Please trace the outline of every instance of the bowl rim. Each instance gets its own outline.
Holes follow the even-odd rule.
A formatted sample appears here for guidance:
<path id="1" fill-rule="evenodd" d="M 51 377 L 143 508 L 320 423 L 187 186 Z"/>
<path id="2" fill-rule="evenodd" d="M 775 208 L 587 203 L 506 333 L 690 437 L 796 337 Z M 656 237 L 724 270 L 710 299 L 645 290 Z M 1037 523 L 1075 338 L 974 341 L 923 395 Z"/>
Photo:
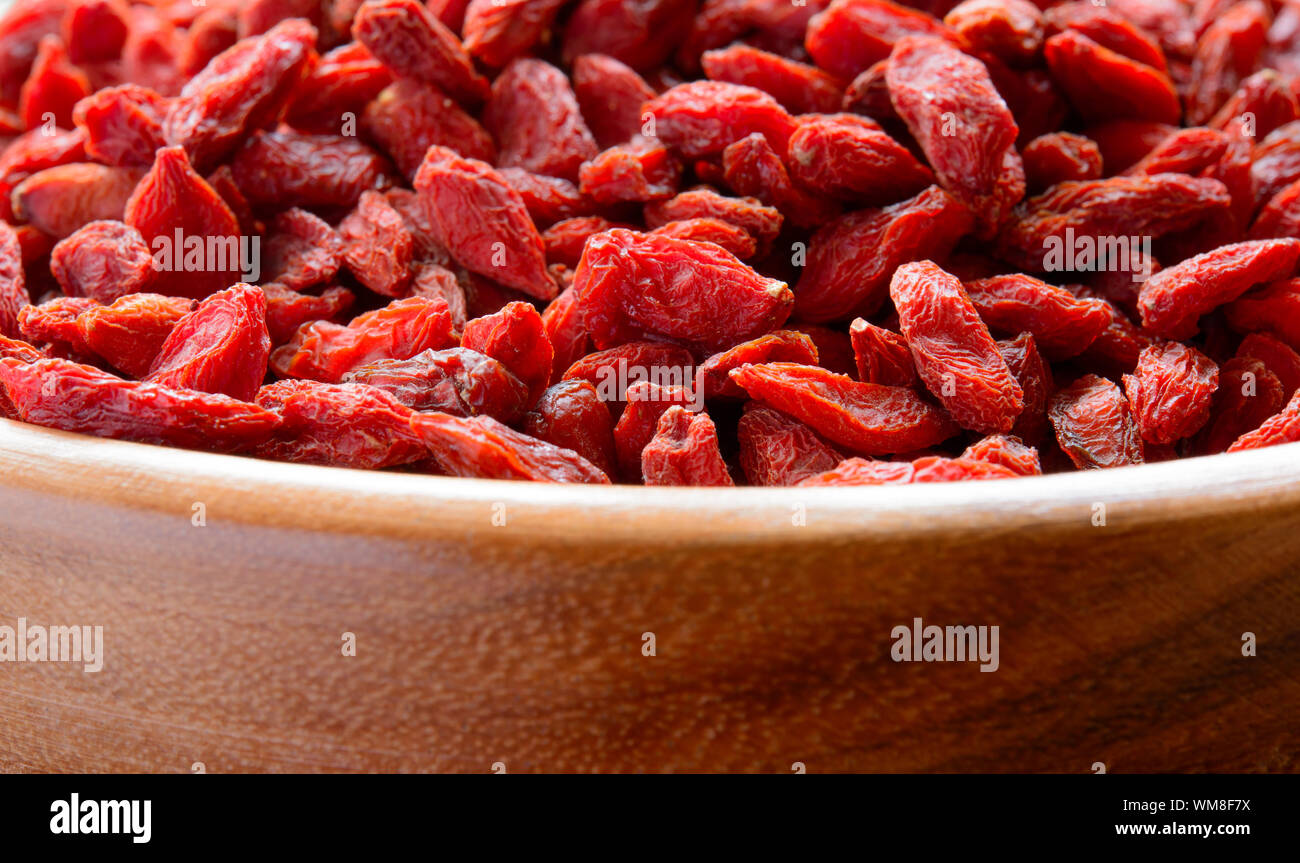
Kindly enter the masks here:
<path id="1" fill-rule="evenodd" d="M 507 512 L 512 536 L 520 531 L 560 541 L 626 541 L 658 536 L 705 543 L 752 542 L 763 535 L 818 540 L 847 534 L 900 532 L 921 536 L 961 527 L 1001 530 L 1093 520 L 1099 504 L 1108 517 L 1130 526 L 1173 519 L 1246 516 L 1262 507 L 1293 507 L 1300 513 L 1300 443 L 1127 467 L 992 480 L 886 486 L 706 488 L 563 484 L 448 477 L 297 464 L 101 438 L 0 419 L 0 500 L 13 491 L 66 498 L 86 507 L 102 505 L 174 513 L 187 501 L 219 505 L 223 518 L 246 525 L 422 538 L 499 529 L 491 514 Z"/>

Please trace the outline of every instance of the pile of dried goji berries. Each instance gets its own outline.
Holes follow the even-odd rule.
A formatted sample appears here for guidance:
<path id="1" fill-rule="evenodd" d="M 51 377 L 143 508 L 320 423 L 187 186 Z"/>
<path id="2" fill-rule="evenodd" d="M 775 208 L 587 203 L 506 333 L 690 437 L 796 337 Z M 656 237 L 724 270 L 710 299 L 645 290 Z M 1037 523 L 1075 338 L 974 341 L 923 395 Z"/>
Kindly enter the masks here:
<path id="1" fill-rule="evenodd" d="M 980 479 L 1164 460 L 1300 440 L 1300 1 L 1088 0 L 1084 2 L 801 0 L 23 0 L 0 23 L 0 405 L 9 418 L 89 434 L 301 462 L 494 478 L 691 485 L 823 485 Z"/>

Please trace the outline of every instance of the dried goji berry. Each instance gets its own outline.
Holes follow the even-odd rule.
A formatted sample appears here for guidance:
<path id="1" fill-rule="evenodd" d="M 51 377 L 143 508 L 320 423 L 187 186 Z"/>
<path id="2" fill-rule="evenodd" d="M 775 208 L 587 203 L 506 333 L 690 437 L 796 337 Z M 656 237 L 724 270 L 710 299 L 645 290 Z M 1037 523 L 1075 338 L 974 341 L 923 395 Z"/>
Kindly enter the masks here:
<path id="1" fill-rule="evenodd" d="M 584 119 L 599 145 L 604 148 L 627 142 L 642 129 L 642 105 L 656 97 L 655 91 L 633 69 L 612 57 L 600 54 L 585 54 L 574 59 L 572 66 L 572 85 Z"/>
<path id="2" fill-rule="evenodd" d="M 1269 418 L 1258 428 L 1241 436 L 1228 448 L 1228 452 L 1247 450 L 1300 441 L 1300 392 L 1296 392 L 1282 411 Z"/>
<path id="3" fill-rule="evenodd" d="M 11 106 L 17 104 L 21 87 L 28 76 L 42 37 L 59 34 L 66 9 L 66 0 L 26 0 L 20 5 L 13 5 L 0 20 L 0 102 Z"/>
<path id="4" fill-rule="evenodd" d="M 394 75 L 433 84 L 462 103 L 473 104 L 484 101 L 488 96 L 490 88 L 487 80 L 474 69 L 473 62 L 453 32 L 417 0 L 372 0 L 361 6 L 352 23 L 352 36 L 369 50 L 372 55 L 390 69 Z"/>
<path id="5" fill-rule="evenodd" d="M 1113 467 L 1143 463 L 1142 440 L 1123 394 L 1113 382 L 1094 375 L 1085 375 L 1054 395 L 1050 401 L 1048 414 L 1056 433 L 1057 442 L 1078 468 L 1085 469 Z"/>
<path id="6" fill-rule="evenodd" d="M 794 129 L 794 120 L 773 97 L 753 87 L 714 81 L 695 81 L 674 87 L 645 104 L 642 112 L 652 115 L 654 124 L 652 137 L 656 137 L 689 159 L 718 155 L 730 144 L 752 133 L 762 133 L 777 153 L 786 153 L 788 140 Z"/>
<path id="7" fill-rule="evenodd" d="M 104 437 L 222 452 L 247 451 L 268 438 L 282 422 L 276 414 L 224 395 L 178 390 L 152 383 L 128 381 L 92 367 L 61 359 L 47 359 L 25 364 L 12 360 L 0 360 L 0 381 L 24 422 Z"/>
<path id="8" fill-rule="evenodd" d="M 806 49 L 820 67 L 846 80 L 853 78 L 876 62 L 888 57 L 894 45 L 902 38 L 914 35 L 940 37 L 956 43 L 957 37 L 939 21 L 922 11 L 883 0 L 835 0 L 825 11 L 813 16 L 807 28 Z"/>
<path id="9" fill-rule="evenodd" d="M 119 168 L 87 163 L 75 163 L 51 168 L 32 174 L 14 188 L 11 198 L 15 217 L 28 222 L 44 233 L 57 239 L 65 238 L 90 222 L 121 219 L 127 202 L 145 172 L 139 168 Z"/>
<path id="10" fill-rule="evenodd" d="M 346 326 L 320 321 L 304 324 L 288 343 L 276 349 L 271 356 L 271 367 L 278 376 L 306 378 L 331 383 L 338 382 L 348 371 L 377 359 L 406 359 L 426 350 L 447 348 L 452 343 L 450 314 L 445 302 L 422 297 L 411 297 L 359 316 Z"/>
<path id="11" fill-rule="evenodd" d="M 835 201 L 812 193 L 792 180 L 783 161 L 763 135 L 754 133 L 731 144 L 723 151 L 723 178 L 735 193 L 755 198 L 775 208 L 792 224 L 802 228 L 815 228 L 836 217 L 841 210 Z"/>
<path id="12" fill-rule="evenodd" d="M 1111 312 L 1103 300 L 1076 297 L 1068 291 L 1024 274 L 1014 274 L 978 280 L 965 284 L 967 294 L 980 316 L 992 331 L 1009 336 L 1023 332 L 1031 333 L 1038 347 L 1048 359 L 1054 361 L 1076 356 L 1092 344 L 1111 322 Z"/>
<path id="13" fill-rule="evenodd" d="M 261 289 L 240 283 L 227 290 L 209 296 L 192 312 L 178 322 L 159 351 L 149 372 L 147 381 L 175 388 L 225 394 L 243 401 L 252 401 L 266 376 L 271 345 L 266 323 L 266 298 Z"/>
<path id="14" fill-rule="evenodd" d="M 744 229 L 754 236 L 763 247 L 769 244 L 780 232 L 783 222 L 782 214 L 775 207 L 767 206 L 754 197 L 737 198 L 724 196 L 712 189 L 702 187 L 682 192 L 668 200 L 646 204 L 644 216 L 648 228 L 658 228 L 671 222 L 699 218 L 715 218 Z"/>
<path id="15" fill-rule="evenodd" d="M 437 411 L 458 416 L 486 415 L 507 423 L 516 421 L 528 406 L 529 396 L 527 386 L 496 359 L 469 348 L 452 348 L 438 351 L 428 350 L 407 359 L 381 359 L 364 364 L 347 373 L 342 380 L 382 389 L 406 406 L 419 411 Z"/>
<path id="16" fill-rule="evenodd" d="M 669 56 L 691 26 L 691 16 L 695 8 L 694 0 L 580 0 L 566 25 L 563 43 L 563 56 L 567 63 L 581 55 L 595 53 L 606 54 L 638 70 L 648 69 L 659 65 Z"/>
<path id="17" fill-rule="evenodd" d="M 236 183 L 253 203 L 273 206 L 330 207 L 352 207 L 366 190 L 385 190 L 392 182 L 390 167 L 385 159 L 365 144 L 355 139 L 342 137 L 302 135 L 282 129 L 276 132 L 259 132 L 250 137 L 236 155 L 231 165 Z"/>
<path id="18" fill-rule="evenodd" d="M 1192 67 L 1190 88 L 1187 98 L 1187 119 L 1190 124 L 1199 125 L 1211 119 L 1222 104 L 1233 95 L 1242 81 L 1255 71 L 1265 46 L 1270 19 L 1268 9 L 1257 0 L 1235 3 L 1213 22 L 1200 37 Z"/>
<path id="19" fill-rule="evenodd" d="M 523 201 L 529 214 L 538 227 L 588 212 L 591 204 L 582 195 L 577 185 L 565 179 L 537 174 L 518 168 L 507 167 L 499 169 L 498 173 Z"/>
<path id="20" fill-rule="evenodd" d="M 22 86 L 18 104 L 19 116 L 25 128 L 36 129 L 52 123 L 65 128 L 71 127 L 74 105 L 91 93 L 91 86 L 85 74 L 70 62 L 62 41 L 55 36 L 47 36 L 42 40 L 28 79 Z"/>
<path id="21" fill-rule="evenodd" d="M 401 297 L 409 294 L 413 274 L 414 240 L 402 217 L 379 192 L 363 192 L 357 207 L 339 224 L 338 235 L 342 244 L 343 260 L 360 283 L 374 292 L 391 297 Z"/>
<path id="22" fill-rule="evenodd" d="M 807 262 L 797 287 L 796 301 L 799 318 L 809 321 L 829 321 L 858 315 L 867 316 L 877 311 L 887 298 L 889 279 L 899 265 L 921 258 L 942 258 L 972 227 L 971 213 L 945 191 L 933 186 L 913 198 L 882 209 L 859 210 L 847 214 L 819 229 L 809 243 Z"/>
<path id="23" fill-rule="evenodd" d="M 712 353 L 778 328 L 789 315 L 795 299 L 786 283 L 764 277 L 717 245 L 616 229 L 589 238 L 573 280 L 585 323 L 598 349 L 610 347 L 635 339 L 654 338 L 670 340 Z"/>
<path id="24" fill-rule="evenodd" d="M 895 44 L 886 73 L 892 104 L 922 148 L 941 185 L 974 211 L 981 236 L 991 236 L 1026 192 L 1023 164 L 1014 146 L 1019 130 L 1010 110 L 994 86 L 984 65 L 944 40 L 907 37 Z"/>
<path id="25" fill-rule="evenodd" d="M 890 295 L 898 312 L 901 331 L 910 348 L 919 377 L 963 427 L 984 433 L 1009 432 L 1023 409 L 1023 391 L 1008 368 L 987 328 L 959 280 L 927 261 L 900 266 L 891 280 Z"/>
<path id="26" fill-rule="evenodd" d="M 858 380 L 889 386 L 912 387 L 917 381 L 916 369 L 907 342 L 901 335 L 858 318 L 853 321 L 849 330 L 855 357 Z"/>
<path id="27" fill-rule="evenodd" d="M 319 320 L 334 322 L 351 309 L 355 298 L 351 291 L 338 286 L 330 287 L 317 296 L 303 294 L 276 283 L 266 283 L 261 286 L 267 298 L 267 326 L 273 345 L 278 346 L 288 341 L 303 324 Z"/>
<path id="28" fill-rule="evenodd" d="M 414 413 L 410 419 L 411 428 L 421 439 L 440 468 L 454 476 L 551 482 L 572 482 L 608 484 L 610 480 L 603 472 L 577 453 L 545 442 L 513 430 L 489 417 L 460 418 L 441 413 Z"/>
<path id="29" fill-rule="evenodd" d="M 153 167 L 140 182 L 126 204 L 123 222 L 138 230 L 155 255 L 156 275 L 153 289 L 164 294 L 200 298 L 240 280 L 239 224 L 227 205 L 192 167 L 182 147 L 168 147 L 158 151 Z"/>
<path id="30" fill-rule="evenodd" d="M 209 170 L 229 156 L 249 132 L 272 125 L 280 118 L 314 54 L 317 31 L 303 20 L 289 20 L 277 25 L 265 34 L 244 40 L 219 55 L 186 84 L 179 97 L 170 105 L 163 124 L 164 135 L 169 144 L 183 146 L 191 161 L 201 170 Z"/>
<path id="31" fill-rule="evenodd" d="M 1195 441 L 1195 452 L 1206 454 L 1223 452 L 1243 435 L 1256 429 L 1282 409 L 1286 401 L 1283 385 L 1261 360 L 1239 357 L 1229 360 L 1219 368 L 1219 386 L 1215 393 L 1209 421 L 1202 428 Z"/>
<path id="32" fill-rule="evenodd" d="M 73 123 L 85 132 L 85 150 L 87 155 L 97 161 L 108 165 L 148 167 L 152 164 L 156 151 L 167 144 L 161 127 L 171 102 L 148 88 L 128 84 L 100 90 L 77 103 L 73 112 Z"/>
<path id="33" fill-rule="evenodd" d="M 351 42 L 326 53 L 310 68 L 293 95 L 285 118 L 288 123 L 301 131 L 323 134 L 348 132 L 350 123 L 393 82 L 393 75 L 360 43 Z M 408 97 L 415 99 L 426 91 L 424 86 L 408 80 Z M 419 131 L 413 128 L 407 131 L 414 135 Z"/>
<path id="34" fill-rule="evenodd" d="M 750 485 L 767 486 L 793 486 L 809 476 L 833 469 L 842 461 L 843 455 L 808 426 L 776 410 L 750 403 L 738 423 L 739 463 Z"/>
<path id="35" fill-rule="evenodd" d="M 1263 138 L 1278 128 L 1300 118 L 1300 105 L 1287 80 L 1272 69 L 1265 69 L 1246 78 L 1235 93 L 1206 124 L 1212 128 L 1223 130 L 1228 128 L 1234 121 L 1246 117 L 1250 118 L 1250 133 L 1252 138 Z"/>
<path id="36" fill-rule="evenodd" d="M 706 414 L 694 414 L 677 405 L 668 409 L 659 419 L 655 435 L 642 451 L 642 472 L 645 485 L 702 486 L 730 486 L 734 484 L 720 453 L 716 429 L 711 419 Z"/>
<path id="37" fill-rule="evenodd" d="M 272 226 L 273 232 L 266 241 L 263 257 L 263 274 L 267 280 L 281 285 L 294 291 L 299 291 L 330 282 L 338 272 L 343 253 L 343 245 L 334 229 L 327 223 L 306 210 L 290 208 L 278 214 Z"/>
<path id="38" fill-rule="evenodd" d="M 105 221 L 87 224 L 56 245 L 51 253 L 50 266 L 52 274 L 67 295 L 74 297 L 89 297 L 104 303 L 110 303 L 122 296 L 147 291 L 155 278 L 154 260 L 145 241 L 137 230 L 120 222 Z"/>
<path id="39" fill-rule="evenodd" d="M 286 461 L 367 469 L 376 469 L 411 463 L 423 459 L 427 453 L 424 443 L 412 429 L 410 421 L 413 411 L 382 390 L 360 384 L 327 384 L 305 380 L 288 380 L 268 385 L 257 392 L 257 405 L 277 413 L 283 420 L 275 435 L 254 450 L 254 456 Z"/>
<path id="40" fill-rule="evenodd" d="M 672 197 L 677 191 L 681 173 L 680 165 L 667 149 L 645 138 L 609 148 L 582 165 L 579 173 L 581 194 L 602 205 L 615 204 L 621 202 L 644 202 Z"/>
<path id="41" fill-rule="evenodd" d="M 447 148 L 432 146 L 414 182 L 435 238 L 462 266 L 540 299 L 552 299 L 558 292 L 556 284 L 546 271 L 545 247 L 521 197 L 495 169 L 483 162 L 463 158 Z"/>
<path id="42" fill-rule="evenodd" d="M 463 27 L 464 47 L 471 55 L 489 66 L 501 68 L 515 58 L 530 52 L 549 32 L 565 0 L 470 0 L 465 11 Z"/>
<path id="43" fill-rule="evenodd" d="M 13 216 L 11 207 L 10 196 L 13 188 L 30 174 L 60 165 L 84 161 L 86 157 L 85 143 L 86 137 L 84 130 L 69 132 L 57 131 L 52 135 L 45 135 L 43 129 L 35 129 L 21 136 L 5 147 L 0 158 L 0 218 L 11 221 Z"/>
<path id="44" fill-rule="evenodd" d="M 473 319 L 466 324 L 461 339 L 462 346 L 479 352 L 498 360 L 529 387 L 529 404 L 536 401 L 549 383 L 554 352 L 540 315 L 530 303 L 511 302 L 494 314 Z"/>
<path id="45" fill-rule="evenodd" d="M 1064 92 L 1072 106 L 1092 122 L 1117 119 L 1130 119 L 1178 124 L 1182 111 L 1173 83 L 1163 71 L 1141 63 L 1101 45 L 1077 31 L 1067 30 L 1048 39 L 1044 47 L 1044 56 L 1054 81 Z"/>
<path id="46" fill-rule="evenodd" d="M 17 236 L 9 225 L 0 220 L 0 336 L 15 338 L 20 335 L 19 322 L 19 313 L 32 302 L 27 288 L 20 243 Z"/>
<path id="47" fill-rule="evenodd" d="M 1231 199 L 1225 186 L 1217 180 L 1192 178 L 1178 173 L 1114 177 L 1102 180 L 1060 183 L 1041 195 L 1027 200 L 1017 209 L 1015 218 L 1003 228 L 997 243 L 999 257 L 1024 270 L 1041 271 L 1045 269 L 1046 254 L 1056 245 L 1065 250 L 1067 231 L 1074 237 L 1157 237 L 1193 226 L 1209 214 L 1228 209 Z"/>
<path id="48" fill-rule="evenodd" d="M 219 6 L 202 11 L 188 28 L 178 61 L 179 71 L 188 76 L 195 75 L 217 56 L 235 45 L 239 39 L 238 24 L 238 10 L 232 6 Z"/>
<path id="49" fill-rule="evenodd" d="M 1051 369 L 1040 353 L 1032 336 L 1026 332 L 1016 338 L 998 342 L 998 349 L 1009 369 L 1023 391 L 1024 407 L 1012 428 L 1012 434 L 1021 440 L 1033 445 L 1040 445 L 1046 434 L 1048 422 L 1046 413 L 1049 399 L 1054 389 L 1054 382 Z"/>
<path id="50" fill-rule="evenodd" d="M 661 387 L 692 387 L 695 373 L 695 362 L 689 351 L 676 345 L 652 341 L 633 341 L 608 349 L 589 353 L 577 360 L 563 372 L 562 380 L 585 380 L 592 383 L 602 400 L 616 405 L 619 410 L 626 398 L 626 389 L 639 381 L 650 381 Z"/>
<path id="51" fill-rule="evenodd" d="M 431 85 L 403 79 L 385 88 L 365 108 L 361 118 L 361 127 L 367 136 L 378 144 L 392 159 L 407 179 L 413 179 L 420 166 L 429 147 L 438 145 L 450 147 L 466 157 L 491 163 L 496 160 L 496 148 L 488 131 L 444 93 Z"/>
<path id="52" fill-rule="evenodd" d="M 1150 443 L 1168 444 L 1196 434 L 1209 418 L 1212 398 L 1219 385 L 1219 369 L 1211 359 L 1193 348 L 1178 343 L 1150 346 L 1142 352 L 1133 374 L 1123 376 L 1125 393 L 1142 438 Z"/>
<path id="53" fill-rule="evenodd" d="M 1256 359 L 1264 363 L 1267 369 L 1277 377 L 1282 385 L 1284 401 L 1288 400 L 1300 386 L 1300 353 L 1270 334 L 1257 332 L 1247 334 L 1242 340 L 1236 352 L 1237 358 Z"/>
<path id="54" fill-rule="evenodd" d="M 1012 65 L 1030 65 L 1038 56 L 1044 40 L 1045 21 L 1037 6 L 1026 0 L 965 0 L 950 10 L 943 19 L 945 25 L 958 35 L 977 52 L 988 53 Z"/>
<path id="55" fill-rule="evenodd" d="M 594 386 L 586 380 L 566 380 L 549 387 L 542 395 L 533 409 L 523 416 L 521 427 L 526 434 L 556 446 L 575 451 L 609 476 L 616 476 L 616 458 L 613 431 L 613 420 L 608 408 L 599 397 Z"/>
<path id="56" fill-rule="evenodd" d="M 752 258 L 758 251 L 757 240 L 746 231 L 730 223 L 714 218 L 697 218 L 671 222 L 654 229 L 649 233 L 695 241 L 711 242 L 722 247 L 741 260 Z"/>
<path id="57" fill-rule="evenodd" d="M 845 87 L 843 82 L 818 68 L 743 44 L 734 44 L 724 49 L 708 51 L 700 57 L 704 72 L 709 79 L 751 86 L 770 94 L 793 114 L 839 111 Z"/>
<path id="58" fill-rule="evenodd" d="M 705 398 L 721 398 L 744 399 L 746 392 L 730 378 L 730 372 L 742 365 L 781 362 L 815 365 L 819 362 L 817 349 L 811 337 L 801 332 L 790 330 L 778 330 L 711 356 L 701 363 L 696 374 Z"/>
<path id="59" fill-rule="evenodd" d="M 731 376 L 754 400 L 788 414 L 807 424 L 826 438 L 853 451 L 872 455 L 911 451 L 939 443 L 955 434 L 957 427 L 945 412 L 923 401 L 911 389 L 854 381 L 821 368 L 790 363 L 769 363 L 741 367 L 732 371 Z"/>
<path id="60" fill-rule="evenodd" d="M 82 342 L 89 351 L 105 360 L 116 369 L 132 377 L 145 378 L 167 339 L 179 321 L 194 310 L 194 301 L 184 298 L 167 297 L 148 293 L 130 293 L 106 305 L 94 305 L 79 313 L 74 320 Z"/>
<path id="61" fill-rule="evenodd" d="M 99 305 L 96 300 L 80 297 L 56 297 L 36 305 L 24 305 L 17 315 L 18 330 L 22 337 L 34 343 L 58 347 L 60 351 L 73 353 L 82 358 L 93 353 L 85 343 L 77 326 L 77 319 L 80 314 Z"/>
<path id="62" fill-rule="evenodd" d="M 1256 284 L 1288 278 L 1295 274 L 1300 257 L 1300 239 L 1277 239 L 1245 242 L 1221 247 L 1162 270 L 1149 278 L 1140 289 L 1139 304 L 1143 325 L 1154 333 L 1172 338 L 1186 338 L 1196 332 L 1198 319 L 1215 308 L 1235 300 Z"/>
<path id="63" fill-rule="evenodd" d="M 1019 475 L 1037 475 L 1042 473 L 1038 451 L 1033 447 L 1025 444 L 1017 438 L 992 434 L 970 445 L 961 455 L 961 459 L 985 462 L 1002 466 Z"/>
<path id="64" fill-rule="evenodd" d="M 556 382 L 570 366 L 586 353 L 590 341 L 582 317 L 581 309 L 576 292 L 569 286 L 548 304 L 541 316 L 554 351 L 551 381 Z"/>
<path id="65" fill-rule="evenodd" d="M 1025 167 L 1027 187 L 1031 193 L 1041 192 L 1060 182 L 1094 180 L 1102 177 L 1103 167 L 1102 155 L 1096 143 L 1083 136 L 1065 132 L 1054 132 L 1034 139 L 1023 148 L 1022 155 Z"/>
<path id="66" fill-rule="evenodd" d="M 904 147 L 863 119 L 850 114 L 834 114 L 801 118 L 789 142 L 789 158 L 790 170 L 795 180 L 820 193 L 866 205 L 883 205 L 914 196 L 934 182 L 934 174 Z"/>
<path id="67" fill-rule="evenodd" d="M 1195 175 L 1217 163 L 1223 156 L 1228 146 L 1228 138 L 1224 133 L 1211 129 L 1199 127 L 1179 130 L 1171 134 L 1125 172 L 1132 174 L 1178 173 Z"/>
<path id="68" fill-rule="evenodd" d="M 643 379 L 628 387 L 625 394 L 627 404 L 614 427 L 613 431 L 617 461 L 621 477 L 627 482 L 636 482 L 642 479 L 641 455 L 644 449 L 654 437 L 659 419 L 672 406 L 693 407 L 697 404 L 696 393 L 681 385 L 661 385 Z"/>

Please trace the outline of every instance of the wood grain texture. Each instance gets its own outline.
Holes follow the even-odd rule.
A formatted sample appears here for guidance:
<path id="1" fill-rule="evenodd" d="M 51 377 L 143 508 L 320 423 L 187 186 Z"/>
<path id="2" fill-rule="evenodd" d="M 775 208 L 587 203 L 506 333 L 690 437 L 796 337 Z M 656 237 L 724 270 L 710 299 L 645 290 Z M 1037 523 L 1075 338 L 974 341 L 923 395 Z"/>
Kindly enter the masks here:
<path id="1" fill-rule="evenodd" d="M 821 771 L 1087 771 L 1099 760 L 1112 772 L 1300 770 L 1300 445 L 1104 472 L 979 483 L 864 489 L 732 489 L 594 488 L 446 479 L 278 464 L 91 439 L 0 420 L 0 623 L 97 624 L 105 627 L 105 667 L 96 675 L 63 663 L 0 663 L 0 770 L 189 772 L 195 760 L 211 771 L 488 771 L 499 760 L 511 771 L 790 771 L 793 761 Z M 1001 668 L 985 674 L 969 663 L 897 663 L 890 660 L 891 629 L 920 616 L 928 623 L 1001 626 Z M 1257 633 L 1259 656 L 1241 656 L 1241 634 Z M 340 655 L 344 631 L 357 634 L 358 656 Z M 207 526 L 191 525 L 193 503 L 206 505 Z M 657 656 L 641 655 L 645 632 L 656 633 Z M 1107 526 L 1091 524 L 1095 503 L 1106 504 Z"/>

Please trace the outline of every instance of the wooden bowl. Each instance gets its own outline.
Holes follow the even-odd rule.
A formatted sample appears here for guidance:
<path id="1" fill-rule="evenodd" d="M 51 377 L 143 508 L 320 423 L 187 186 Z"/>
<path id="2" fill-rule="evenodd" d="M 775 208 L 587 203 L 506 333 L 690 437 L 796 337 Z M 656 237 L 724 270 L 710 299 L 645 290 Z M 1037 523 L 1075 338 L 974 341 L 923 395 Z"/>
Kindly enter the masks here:
<path id="1" fill-rule="evenodd" d="M 103 625 L 103 671 L 55 662 L 0 663 L 0 769 L 42 771 L 760 771 L 1050 771 L 1294 771 L 1300 739 L 1300 445 L 1125 469 L 992 482 L 854 489 L 685 489 L 553 486 L 315 468 L 88 438 L 0 420 L 0 624 Z M 893 662 L 893 628 L 919 617 L 928 624 L 1000 626 L 1000 667 L 986 674 L 972 662 Z M 1245 632 L 1258 638 L 1258 656 L 1242 656 Z M 343 656 L 345 632 L 355 635 L 356 656 Z"/>

